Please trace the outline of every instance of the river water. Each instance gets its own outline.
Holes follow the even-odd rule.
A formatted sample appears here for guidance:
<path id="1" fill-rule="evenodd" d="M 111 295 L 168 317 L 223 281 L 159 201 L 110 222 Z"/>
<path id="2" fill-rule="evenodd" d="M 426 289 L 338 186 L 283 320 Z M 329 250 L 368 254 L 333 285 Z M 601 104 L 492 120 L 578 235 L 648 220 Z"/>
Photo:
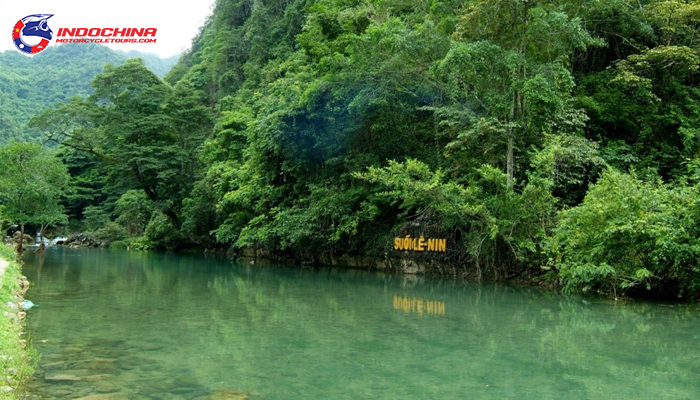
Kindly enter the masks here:
<path id="1" fill-rule="evenodd" d="M 293 268 L 239 264 L 213 257 L 56 247 L 44 255 L 26 254 L 24 270 L 32 285 L 26 297 L 38 305 L 27 312 L 28 335 L 42 357 L 28 391 L 35 399 L 252 399 L 519 399 L 700 399 L 700 309 L 694 305 L 615 302 L 562 296 L 552 292 L 490 284 L 478 284 L 350 270 Z"/>

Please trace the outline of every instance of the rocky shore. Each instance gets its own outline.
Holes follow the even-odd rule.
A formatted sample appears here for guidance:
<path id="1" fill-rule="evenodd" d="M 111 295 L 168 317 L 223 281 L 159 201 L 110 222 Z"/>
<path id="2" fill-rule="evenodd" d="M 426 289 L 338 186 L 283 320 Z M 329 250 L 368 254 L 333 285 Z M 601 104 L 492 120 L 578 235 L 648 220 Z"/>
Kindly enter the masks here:
<path id="1" fill-rule="evenodd" d="M 23 297 L 29 288 L 27 278 L 21 275 L 19 265 L 13 262 L 8 261 L 8 255 L 12 255 L 12 250 L 4 246 L 0 254 L 0 266 L 0 400 L 12 400 L 18 398 L 17 392 L 19 387 L 27 381 L 33 372 L 33 366 L 34 354 L 24 338 L 24 320 L 26 316 L 25 309 L 27 305 Z"/>
<path id="2" fill-rule="evenodd" d="M 75 248 L 82 247 L 101 247 L 103 244 L 99 241 L 84 233 L 75 233 L 70 235 L 62 242 L 57 244 Z"/>

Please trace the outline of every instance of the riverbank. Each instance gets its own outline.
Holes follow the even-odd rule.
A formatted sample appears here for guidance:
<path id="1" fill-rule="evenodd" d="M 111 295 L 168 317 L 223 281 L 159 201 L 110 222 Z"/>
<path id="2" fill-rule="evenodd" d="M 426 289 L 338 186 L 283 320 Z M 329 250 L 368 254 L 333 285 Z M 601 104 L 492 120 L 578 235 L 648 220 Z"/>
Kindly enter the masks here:
<path id="1" fill-rule="evenodd" d="M 0 244 L 0 400 L 14 400 L 20 397 L 17 394 L 18 389 L 33 373 L 36 356 L 24 337 L 24 318 L 26 314 L 23 310 L 23 296 L 28 288 L 28 283 L 22 275 L 20 266 L 17 262 L 11 261 L 15 257 L 13 249 L 8 246 Z"/>
<path id="2" fill-rule="evenodd" d="M 560 289 L 555 279 L 547 279 L 545 270 L 540 268 L 517 268 L 505 266 L 498 268 L 492 265 L 479 266 L 460 262 L 448 257 L 436 257 L 429 254 L 409 254 L 402 252 L 393 255 L 387 254 L 381 256 L 323 253 L 290 253 L 284 254 L 247 248 L 237 252 L 229 251 L 225 253 L 226 257 L 246 264 L 259 264 L 292 263 L 308 266 L 342 268 L 395 273 L 405 275 L 417 275 L 426 276 L 449 277 L 470 282 L 507 282 L 530 287 L 536 286 L 551 289 Z M 205 254 L 218 253 L 215 251 L 205 251 Z"/>

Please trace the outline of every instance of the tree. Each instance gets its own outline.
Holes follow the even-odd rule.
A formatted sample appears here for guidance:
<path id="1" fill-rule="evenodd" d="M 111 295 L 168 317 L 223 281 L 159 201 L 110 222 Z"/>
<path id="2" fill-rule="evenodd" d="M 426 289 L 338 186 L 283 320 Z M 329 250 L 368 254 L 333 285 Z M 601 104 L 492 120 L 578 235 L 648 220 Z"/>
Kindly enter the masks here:
<path id="1" fill-rule="evenodd" d="M 658 0 L 638 2 L 623 0 L 613 0 L 604 4 L 590 2 L 584 19 L 591 33 L 604 39 L 608 46 L 587 53 L 577 64 L 577 100 L 590 118 L 586 128 L 586 136 L 599 142 L 602 157 L 611 165 L 624 169 L 634 165 L 640 171 L 647 169 L 655 170 L 668 182 L 685 173 L 685 160 L 697 157 L 700 153 L 700 92 L 698 88 L 698 64 L 700 60 L 700 48 L 697 38 L 700 25 L 699 1 Z"/>
<path id="2" fill-rule="evenodd" d="M 487 163 L 500 167 L 504 157 L 509 189 L 512 188 L 516 170 L 516 149 L 524 150 L 530 145 L 539 141 L 543 133 L 559 133 L 568 130 L 567 126 L 582 127 L 584 122 L 581 116 L 573 107 L 571 93 L 574 87 L 574 80 L 569 68 L 569 57 L 576 49 L 583 50 L 595 42 L 582 27 L 581 21 L 555 9 L 543 1 L 506 0 L 497 2 L 476 1 L 466 8 L 457 25 L 458 40 L 454 41 L 451 49 L 439 66 L 439 70 L 446 79 L 447 92 L 451 94 L 449 106 L 435 108 L 444 125 L 456 130 L 455 139 L 448 147 L 453 153 L 457 151 L 467 156 L 467 162 L 478 149 L 495 156 Z"/>
<path id="3" fill-rule="evenodd" d="M 70 43 L 60 46 L 50 46 L 45 50 L 30 59 L 16 52 L 4 52 L 0 54 L 0 129 L 0 145 L 15 141 L 23 141 L 40 142 L 42 138 L 38 130 L 24 127 L 27 121 L 36 113 L 52 107 L 58 102 L 66 101 L 71 96 L 91 94 L 90 81 L 102 71 L 104 63 L 121 64 L 128 58 L 135 57 L 136 52 L 125 53 L 112 50 L 103 45 L 95 43 Z M 147 66 L 162 77 L 176 60 L 170 59 L 163 60 L 152 54 L 143 54 Z"/>
<path id="4" fill-rule="evenodd" d="M 47 226 L 66 222 L 66 218 L 60 201 L 68 189 L 69 177 L 65 166 L 48 150 L 36 144 L 30 143 L 12 143 L 0 148 L 0 199 L 5 217 L 20 226 L 21 237 L 17 247 L 18 252 L 23 252 L 24 224 L 34 223 L 39 225 L 41 237 Z M 43 251 L 43 240 L 41 249 Z"/>
<path id="5" fill-rule="evenodd" d="M 177 230 L 181 227 L 180 211 L 183 200 L 191 191 L 197 170 L 197 154 L 211 127 L 210 111 L 203 105 L 204 100 L 189 81 L 183 80 L 173 87 L 163 81 L 145 67 L 140 59 L 133 59 L 118 67 L 109 65 L 91 82 L 96 93 L 85 99 L 76 98 L 34 118 L 31 124 L 44 130 L 52 140 L 81 153 L 97 157 L 109 188 L 116 193 L 116 198 L 128 190 L 141 189 L 148 200 L 154 203 Z"/>

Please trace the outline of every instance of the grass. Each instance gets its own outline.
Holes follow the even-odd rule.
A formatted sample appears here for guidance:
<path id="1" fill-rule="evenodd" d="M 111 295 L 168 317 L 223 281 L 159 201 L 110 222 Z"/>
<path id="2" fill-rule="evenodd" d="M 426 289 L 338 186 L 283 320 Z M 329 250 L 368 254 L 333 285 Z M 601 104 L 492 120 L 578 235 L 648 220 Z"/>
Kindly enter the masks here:
<path id="1" fill-rule="evenodd" d="M 19 283 L 21 276 L 21 267 L 15 260 L 14 250 L 8 246 L 0 244 L 0 258 L 10 262 L 9 266 L 0 280 L 0 400 L 15 400 L 19 397 L 17 392 L 20 385 L 26 382 L 34 372 L 36 353 L 23 339 L 23 322 L 18 316 L 18 310 L 14 309 L 8 303 L 18 304 Z M 10 392 L 8 388 L 13 388 Z"/>

